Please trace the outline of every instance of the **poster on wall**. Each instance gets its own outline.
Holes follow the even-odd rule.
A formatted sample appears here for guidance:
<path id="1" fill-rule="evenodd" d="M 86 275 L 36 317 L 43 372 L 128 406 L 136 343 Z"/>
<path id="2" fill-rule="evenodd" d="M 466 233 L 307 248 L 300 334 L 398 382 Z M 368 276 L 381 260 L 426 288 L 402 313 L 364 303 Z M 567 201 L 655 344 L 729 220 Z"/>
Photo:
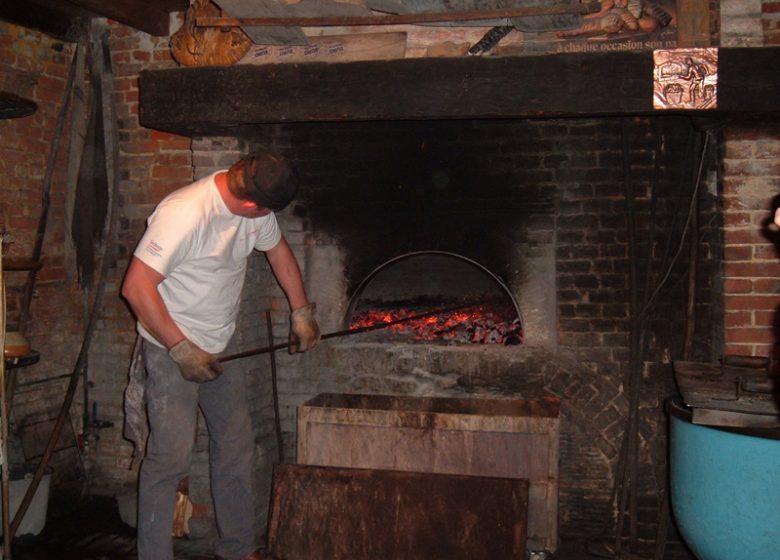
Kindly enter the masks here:
<path id="1" fill-rule="evenodd" d="M 525 54 L 547 54 L 587 52 L 608 52 L 626 50 L 650 50 L 675 48 L 677 44 L 677 9 L 674 0 L 600 0 L 598 10 L 579 15 L 575 25 L 565 29 L 557 29 L 534 34 L 525 32 L 523 47 Z"/>

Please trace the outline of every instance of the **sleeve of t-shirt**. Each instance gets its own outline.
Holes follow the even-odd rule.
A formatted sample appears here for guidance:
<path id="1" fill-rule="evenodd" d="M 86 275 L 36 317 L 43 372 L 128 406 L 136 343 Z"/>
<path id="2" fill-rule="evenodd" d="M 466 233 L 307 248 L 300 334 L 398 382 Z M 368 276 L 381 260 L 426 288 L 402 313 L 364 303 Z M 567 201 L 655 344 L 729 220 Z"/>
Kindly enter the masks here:
<path id="1" fill-rule="evenodd" d="M 262 218 L 263 222 L 260 232 L 255 242 L 255 249 L 262 251 L 267 251 L 273 248 L 278 244 L 282 236 L 274 212 Z"/>
<path id="2" fill-rule="evenodd" d="M 162 275 L 167 276 L 177 265 L 185 260 L 187 252 L 192 245 L 191 241 L 196 229 L 196 224 L 189 218 L 193 213 L 188 211 L 185 203 L 181 199 L 162 202 L 147 220 L 147 228 L 134 253 L 136 257 Z"/>

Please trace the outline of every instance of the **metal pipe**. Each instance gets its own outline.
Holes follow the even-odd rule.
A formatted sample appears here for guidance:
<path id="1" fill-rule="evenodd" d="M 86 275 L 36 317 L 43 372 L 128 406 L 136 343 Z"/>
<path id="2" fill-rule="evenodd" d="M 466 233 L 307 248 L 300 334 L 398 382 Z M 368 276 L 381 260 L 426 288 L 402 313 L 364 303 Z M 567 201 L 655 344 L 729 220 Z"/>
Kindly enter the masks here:
<path id="1" fill-rule="evenodd" d="M 12 552 L 10 545 L 11 541 L 10 534 L 10 480 L 9 476 L 10 464 L 8 458 L 8 426 L 9 414 L 6 397 L 5 355 L 4 357 L 6 330 L 6 302 L 5 281 L 2 264 L 3 254 L 2 247 L 5 233 L 0 231 L 0 346 L 3 350 L 3 356 L 0 364 L 0 458 L 2 496 L 1 507 L 3 533 L 4 537 L 2 546 L 3 558 L 11 559 Z"/>
<path id="2" fill-rule="evenodd" d="M 337 337 L 348 336 L 389 327 L 395 325 L 444 313 L 477 306 L 495 300 L 485 300 L 479 302 L 464 304 L 452 307 L 440 309 L 395 320 L 386 322 L 381 322 L 367 326 L 337 331 L 325 334 L 321 336 L 321 340 Z M 269 346 L 245 351 L 217 358 L 219 362 L 225 362 L 287 348 L 290 346 L 289 341 L 284 343 L 273 344 Z"/>
<path id="3" fill-rule="evenodd" d="M 280 464 L 284 463 L 283 442 L 281 427 L 279 407 L 276 360 L 274 351 L 270 353 L 272 393 L 274 415 L 275 437 L 276 435 L 278 461 Z M 272 317 L 270 309 L 266 309 L 266 315 L 267 329 L 269 344 L 273 345 L 274 337 Z"/>

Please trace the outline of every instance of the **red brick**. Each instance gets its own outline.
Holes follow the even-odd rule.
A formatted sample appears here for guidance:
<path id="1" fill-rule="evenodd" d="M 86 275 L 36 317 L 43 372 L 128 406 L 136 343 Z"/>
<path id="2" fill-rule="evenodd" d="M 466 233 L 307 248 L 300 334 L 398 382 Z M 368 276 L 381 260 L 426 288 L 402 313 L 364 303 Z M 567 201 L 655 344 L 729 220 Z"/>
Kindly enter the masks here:
<path id="1" fill-rule="evenodd" d="M 763 138 L 757 140 L 754 149 L 755 158 L 769 160 L 769 164 L 775 163 L 778 158 L 780 158 L 780 132 L 775 132 L 775 138 L 766 138 L 772 134 L 765 134 Z"/>
<path id="2" fill-rule="evenodd" d="M 753 314 L 749 311 L 740 311 L 736 312 L 726 311 L 724 319 L 724 325 L 726 328 L 733 327 L 744 327 L 753 326 L 754 319 L 753 318 Z"/>
<path id="3" fill-rule="evenodd" d="M 757 325 L 771 325 L 775 326 L 780 327 L 780 309 L 772 311 L 756 311 L 753 313 L 754 317 L 754 323 Z"/>
<path id="4" fill-rule="evenodd" d="M 166 141 L 175 136 L 174 134 L 162 131 L 156 130 L 150 130 L 150 139 L 157 141 Z"/>
<path id="5" fill-rule="evenodd" d="M 780 302 L 780 278 L 763 278 L 753 280 L 753 291 L 758 294 L 769 294 L 776 295 Z"/>
<path id="6" fill-rule="evenodd" d="M 137 79 L 133 77 L 124 77 L 122 78 L 118 78 L 114 80 L 114 90 L 117 92 L 124 92 L 138 89 Z"/>
<path id="7" fill-rule="evenodd" d="M 139 100 L 139 92 L 136 90 L 127 91 L 122 93 L 122 94 L 117 96 L 118 101 L 122 103 L 133 104 L 137 104 Z"/>
<path id="8" fill-rule="evenodd" d="M 729 212 L 724 214 L 723 219 L 724 225 L 728 227 L 733 226 L 746 226 L 752 224 L 752 217 L 751 213 L 745 212 Z"/>
<path id="9" fill-rule="evenodd" d="M 751 177 L 760 176 L 775 176 L 780 175 L 780 161 L 773 159 L 753 159 L 749 160 L 724 160 L 724 174 L 730 176 L 747 176 Z M 778 156 L 764 156 L 762 157 L 772 158 L 779 157 Z"/>
<path id="10" fill-rule="evenodd" d="M 771 327 L 756 327 L 754 328 L 732 328 L 726 329 L 726 339 L 732 343 L 757 343 L 770 344 L 776 341 L 779 333 L 778 329 Z"/>
<path id="11" fill-rule="evenodd" d="M 725 295 L 724 300 L 725 308 L 729 310 L 775 310 L 780 303 L 780 298 L 772 296 L 738 295 Z"/>
<path id="12" fill-rule="evenodd" d="M 152 177 L 156 179 L 164 179 L 177 181 L 191 176 L 191 168 L 187 167 L 154 166 L 152 170 Z"/>
<path id="13" fill-rule="evenodd" d="M 192 142 L 190 138 L 184 136 L 170 135 L 161 145 L 161 149 L 172 150 L 188 150 L 192 147 Z"/>
<path id="14" fill-rule="evenodd" d="M 737 355 L 754 356 L 754 350 L 753 345 L 749 344 L 739 343 L 733 343 L 728 339 L 728 335 L 730 331 L 726 330 L 726 343 L 724 344 L 723 351 L 724 354 L 733 355 Z"/>
<path id="15" fill-rule="evenodd" d="M 753 247 L 753 255 L 754 259 L 761 260 L 772 260 L 780 258 L 780 248 L 773 244 L 766 244 L 762 245 L 757 245 Z"/>
<path id="16" fill-rule="evenodd" d="M 724 248 L 724 257 L 727 262 L 738 261 L 747 261 L 752 260 L 753 252 L 753 247 L 749 245 L 729 245 Z"/>
<path id="17" fill-rule="evenodd" d="M 745 229 L 729 229 L 724 232 L 724 241 L 726 245 L 746 245 L 761 244 L 767 242 L 761 231 L 757 226 Z"/>
<path id="18" fill-rule="evenodd" d="M 780 261 L 774 260 L 763 262 L 745 262 L 725 263 L 724 267 L 725 277 L 772 278 L 776 278 L 780 277 Z"/>
<path id="19" fill-rule="evenodd" d="M 729 294 L 748 293 L 752 293 L 754 288 L 752 280 L 744 279 L 734 279 L 728 278 L 724 280 L 724 292 Z"/>

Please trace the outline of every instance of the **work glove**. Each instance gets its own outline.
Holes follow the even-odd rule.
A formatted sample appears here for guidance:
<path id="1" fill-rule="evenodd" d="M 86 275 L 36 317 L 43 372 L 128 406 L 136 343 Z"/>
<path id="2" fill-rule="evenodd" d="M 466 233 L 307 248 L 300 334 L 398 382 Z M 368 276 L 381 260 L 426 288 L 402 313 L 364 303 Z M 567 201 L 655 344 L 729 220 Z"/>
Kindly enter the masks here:
<path id="1" fill-rule="evenodd" d="M 222 374 L 223 370 L 221 365 L 212 354 L 205 351 L 193 343 L 189 340 L 185 338 L 170 349 L 169 354 L 179 367 L 181 375 L 185 380 L 199 383 L 203 383 L 214 380 Z"/>
<path id="2" fill-rule="evenodd" d="M 306 306 L 293 310 L 290 317 L 289 353 L 304 352 L 315 347 L 320 342 L 320 332 L 319 327 L 314 316 L 316 309 L 316 303 L 311 303 Z"/>

